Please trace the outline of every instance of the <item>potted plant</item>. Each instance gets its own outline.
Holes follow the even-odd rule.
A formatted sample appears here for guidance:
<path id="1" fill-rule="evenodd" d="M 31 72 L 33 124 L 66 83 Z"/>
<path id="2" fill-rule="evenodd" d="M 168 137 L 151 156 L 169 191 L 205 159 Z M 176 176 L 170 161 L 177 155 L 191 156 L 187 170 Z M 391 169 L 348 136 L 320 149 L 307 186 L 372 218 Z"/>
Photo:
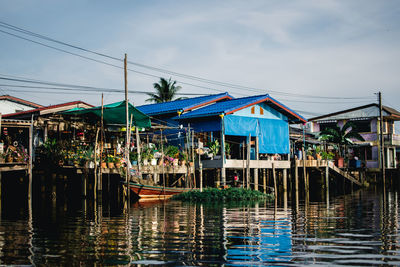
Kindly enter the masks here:
<path id="1" fill-rule="evenodd" d="M 186 163 L 188 159 L 188 153 L 184 151 L 183 151 L 179 153 L 179 158 L 181 162 L 181 164 L 183 167 Z"/>
<path id="2" fill-rule="evenodd" d="M 231 151 L 231 147 L 229 143 L 225 143 L 225 154 L 227 158 L 227 159 L 231 159 L 231 154 L 230 156 Z"/>
<path id="3" fill-rule="evenodd" d="M 131 162 L 132 165 L 134 166 L 138 165 L 138 155 L 136 151 L 131 151 L 129 154 L 129 158 Z"/>
<path id="4" fill-rule="evenodd" d="M 5 163 L 5 159 L 6 157 L 5 153 L 0 153 L 0 164 L 3 163 Z"/>
<path id="5" fill-rule="evenodd" d="M 106 156 L 107 167 L 110 168 L 114 168 L 114 156 L 109 154 Z"/>
<path id="6" fill-rule="evenodd" d="M 114 157 L 114 162 L 115 168 L 119 169 L 121 166 L 121 158 L 119 156 L 115 156 L 117 157 Z"/>
<path id="7" fill-rule="evenodd" d="M 217 159 L 216 156 L 219 153 L 220 145 L 218 141 L 219 140 L 215 140 L 209 144 L 209 149 L 213 156 L 212 155 L 212 159 Z"/>

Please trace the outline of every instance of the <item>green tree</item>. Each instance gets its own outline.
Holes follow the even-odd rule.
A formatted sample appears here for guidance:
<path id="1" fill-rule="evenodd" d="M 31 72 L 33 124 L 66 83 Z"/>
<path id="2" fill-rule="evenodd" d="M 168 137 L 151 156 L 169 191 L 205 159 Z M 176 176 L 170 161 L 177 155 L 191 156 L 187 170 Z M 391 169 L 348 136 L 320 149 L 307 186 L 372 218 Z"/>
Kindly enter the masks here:
<path id="1" fill-rule="evenodd" d="M 147 93 L 147 95 L 151 97 L 145 101 L 148 102 L 152 102 L 159 103 L 168 102 L 174 100 L 179 100 L 184 99 L 183 97 L 177 98 L 175 98 L 177 94 L 177 93 L 181 88 L 181 86 L 176 86 L 176 81 L 171 81 L 171 78 L 167 80 L 161 77 L 159 83 L 154 83 L 153 86 L 156 92 L 154 93 Z"/>
<path id="2" fill-rule="evenodd" d="M 341 157 L 346 149 L 346 146 L 349 145 L 354 144 L 352 140 L 365 141 L 363 137 L 359 134 L 354 123 L 353 123 L 349 121 L 344 124 L 342 128 L 341 128 L 337 125 L 333 127 L 325 129 L 324 130 L 320 132 L 320 136 L 319 139 L 322 140 L 337 144 L 339 147 L 339 153 Z M 343 152 L 342 150 L 343 147 Z"/>

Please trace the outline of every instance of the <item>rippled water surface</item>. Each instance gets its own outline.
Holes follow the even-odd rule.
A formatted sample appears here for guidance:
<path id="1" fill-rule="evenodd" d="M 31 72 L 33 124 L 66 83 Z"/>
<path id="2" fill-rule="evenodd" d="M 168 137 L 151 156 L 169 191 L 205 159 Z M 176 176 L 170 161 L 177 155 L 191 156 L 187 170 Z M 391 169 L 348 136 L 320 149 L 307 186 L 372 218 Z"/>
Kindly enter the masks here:
<path id="1" fill-rule="evenodd" d="M 85 200 L 79 196 L 66 199 L 44 194 L 34 196 L 31 203 L 18 197 L 3 197 L 0 231 L 0 264 L 71 265 L 137 265 L 141 264 L 180 265 L 278 265 L 282 266 L 315 264 L 320 265 L 400 265 L 399 199 L 397 192 L 389 192 L 385 195 L 376 191 L 361 191 L 332 199 L 329 204 L 322 202 L 301 203 L 297 206 L 290 203 L 247 203 L 224 205 L 217 203 L 197 205 L 173 201 L 161 202 L 134 203 L 128 207 L 119 200 L 96 202 L 92 199 Z"/>

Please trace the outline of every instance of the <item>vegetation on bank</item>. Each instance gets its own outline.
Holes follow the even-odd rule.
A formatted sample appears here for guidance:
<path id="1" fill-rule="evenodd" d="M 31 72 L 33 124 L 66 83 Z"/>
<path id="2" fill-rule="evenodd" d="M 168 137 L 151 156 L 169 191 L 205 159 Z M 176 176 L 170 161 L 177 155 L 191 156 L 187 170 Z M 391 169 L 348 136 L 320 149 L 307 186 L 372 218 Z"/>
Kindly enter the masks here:
<path id="1" fill-rule="evenodd" d="M 220 201 L 249 201 L 266 200 L 270 200 L 274 198 L 273 194 L 265 194 L 259 191 L 252 190 L 240 188 L 229 188 L 225 189 L 209 188 L 205 188 L 202 193 L 198 190 L 194 190 L 186 192 L 173 196 L 172 199 L 176 200 L 187 201 L 199 202 Z"/>

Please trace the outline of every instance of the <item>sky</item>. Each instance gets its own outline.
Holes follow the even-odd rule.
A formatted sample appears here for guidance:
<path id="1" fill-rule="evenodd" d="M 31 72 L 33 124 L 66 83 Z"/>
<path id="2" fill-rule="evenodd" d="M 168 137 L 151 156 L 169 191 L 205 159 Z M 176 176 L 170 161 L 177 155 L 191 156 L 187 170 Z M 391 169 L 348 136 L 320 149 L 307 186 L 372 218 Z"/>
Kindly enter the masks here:
<path id="1" fill-rule="evenodd" d="M 375 93 L 382 91 L 383 104 L 400 110 L 400 48 L 400 1 L 394 0 L 377 1 L 359 0 L 334 1 L 330 0 L 284 1 L 255 0 L 243 1 L 190 1 L 152 1 L 53 0 L 0 0 L 0 21 L 79 47 L 121 59 L 127 54 L 128 61 L 217 82 L 207 82 L 128 64 L 128 89 L 137 91 L 154 92 L 153 83 L 158 82 L 158 77 L 173 78 L 182 88 L 180 92 L 190 94 L 209 94 L 227 92 L 236 97 L 269 93 L 273 97 L 308 118 L 378 101 Z M 123 62 L 103 57 L 22 34 L 0 26 L 0 30 L 88 57 L 83 58 L 56 50 L 0 32 L 0 77 L 13 76 L 58 83 L 118 89 L 124 89 Z M 0 79 L 0 94 L 7 94 L 45 105 L 81 100 L 94 105 L 101 104 L 101 92 L 51 91 L 43 89 L 12 87 L 23 83 Z M 105 104 L 123 100 L 125 94 L 105 92 L 104 99 Z M 130 93 L 129 100 L 135 105 L 146 104 L 147 95 Z M 114 66 L 93 61 L 94 59 Z"/>

